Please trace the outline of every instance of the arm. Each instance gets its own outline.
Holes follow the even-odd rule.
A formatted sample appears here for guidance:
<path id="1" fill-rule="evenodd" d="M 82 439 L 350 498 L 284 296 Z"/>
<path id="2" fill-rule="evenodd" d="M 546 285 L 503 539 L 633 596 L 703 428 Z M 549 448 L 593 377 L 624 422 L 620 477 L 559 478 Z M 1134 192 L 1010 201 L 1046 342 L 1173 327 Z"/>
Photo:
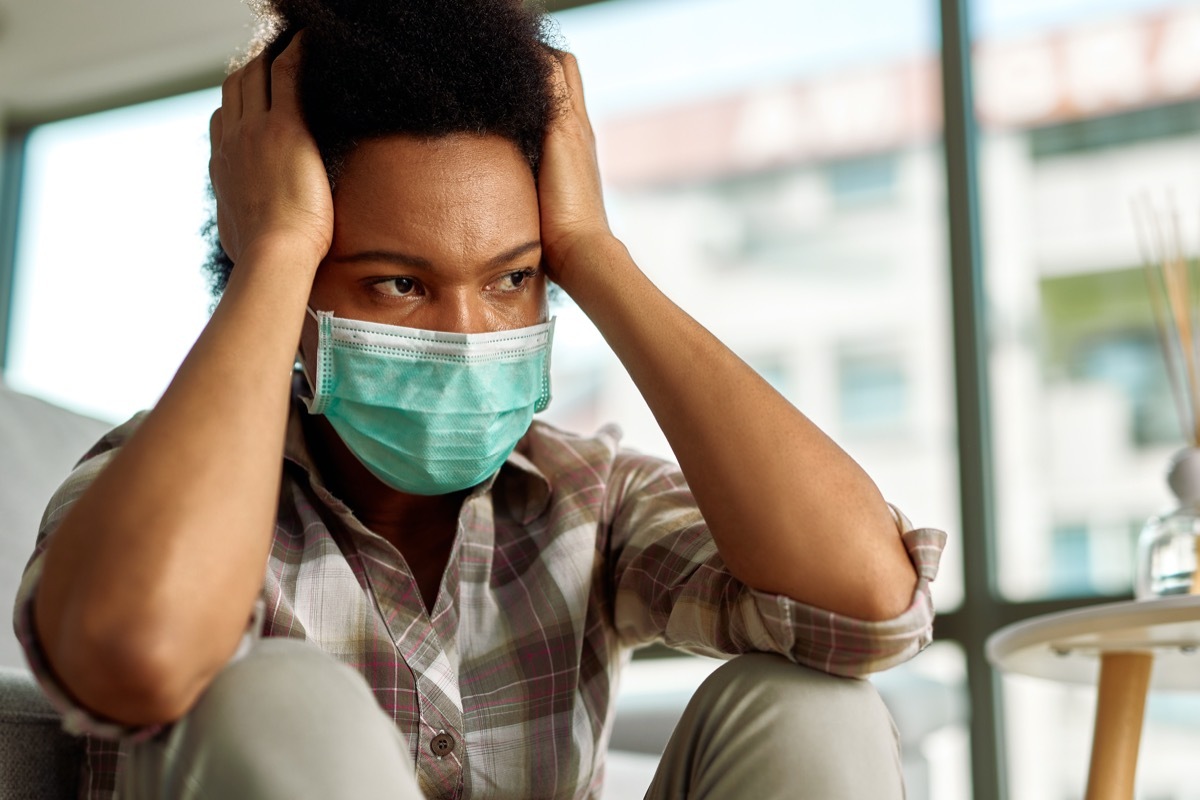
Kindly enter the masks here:
<path id="1" fill-rule="evenodd" d="M 559 74 L 564 106 L 546 140 L 539 184 L 543 246 L 550 276 L 575 300 L 602 333 L 635 382 L 668 439 L 729 572 L 749 586 L 862 620 L 881 620 L 897 616 L 909 606 L 918 580 L 894 519 L 874 483 L 847 454 L 724 345 L 667 298 L 645 277 L 610 231 L 604 214 L 592 132 L 583 103 L 582 85 L 574 57 L 562 55 Z"/>
<path id="2" fill-rule="evenodd" d="M 145 724 L 172 720 L 182 715 L 234 651 L 260 589 L 274 527 L 292 367 L 313 275 L 330 242 L 333 205 L 321 159 L 299 116 L 293 83 L 299 44 L 293 43 L 269 68 L 263 55 L 229 76 L 223 87 L 222 106 L 212 117 L 212 173 L 223 245 L 238 264 L 219 306 L 157 406 L 73 506 L 50 541 L 34 600 L 34 625 L 41 648 L 61 683 L 85 706 L 121 723 Z"/>
<path id="3" fill-rule="evenodd" d="M 678 465 L 624 450 L 617 454 L 608 481 L 604 514 L 606 538 L 604 550 L 609 564 L 616 630 L 627 647 L 659 641 L 674 649 L 719 657 L 751 652 L 775 652 L 805 666 L 841 676 L 860 676 L 886 669 L 908 660 L 931 642 L 933 614 L 928 585 L 934 578 L 945 534 L 935 529 L 915 529 L 897 512 L 902 541 L 921 577 L 911 603 L 903 613 L 883 621 L 865 621 L 796 601 L 784 595 L 754 590 L 733 576 L 727 568 Z"/>

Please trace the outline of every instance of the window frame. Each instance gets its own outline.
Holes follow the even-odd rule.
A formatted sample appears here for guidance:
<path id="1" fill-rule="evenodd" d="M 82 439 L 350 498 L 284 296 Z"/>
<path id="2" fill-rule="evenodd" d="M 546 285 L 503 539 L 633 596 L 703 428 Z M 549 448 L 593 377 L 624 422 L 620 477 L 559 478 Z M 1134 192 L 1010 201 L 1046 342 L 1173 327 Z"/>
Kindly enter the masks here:
<path id="1" fill-rule="evenodd" d="M 0 379 L 4 374 L 7 363 L 8 337 L 11 319 L 17 248 L 18 208 L 23 183 L 25 147 L 30 128 L 12 126 L 0 131 Z"/>
<path id="2" fill-rule="evenodd" d="M 974 800 L 998 800 L 1006 796 L 1000 677 L 988 664 L 984 650 L 986 640 L 996 629 L 1034 616 L 1132 597 L 1128 595 L 1067 597 L 1033 601 L 1004 600 L 996 584 L 995 523 L 990 404 L 977 152 L 977 123 L 973 98 L 969 0 L 937 0 L 939 13 L 947 235 L 953 340 L 954 380 L 962 535 L 963 599 L 959 609 L 940 613 L 935 623 L 935 640 L 958 643 L 965 655 L 970 709 L 970 766 Z M 0 375 L 5 365 L 15 271 L 17 227 L 26 138 L 35 125 L 218 85 L 224 76 L 216 70 L 179 83 L 144 88 L 123 96 L 101 98 L 86 108 L 64 108 L 36 119 L 4 119 L 0 133 Z M 549 0 L 548 9 L 555 12 L 604 0 Z M 643 655 L 650 657 L 671 652 L 653 648 Z"/>

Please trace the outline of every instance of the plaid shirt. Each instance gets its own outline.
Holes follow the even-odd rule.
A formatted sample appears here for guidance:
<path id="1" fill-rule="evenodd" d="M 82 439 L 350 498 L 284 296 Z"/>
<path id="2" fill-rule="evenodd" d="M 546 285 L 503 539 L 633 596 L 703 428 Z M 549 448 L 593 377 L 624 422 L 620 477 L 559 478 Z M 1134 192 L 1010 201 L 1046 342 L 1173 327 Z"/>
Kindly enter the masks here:
<path id="1" fill-rule="evenodd" d="M 460 512 L 458 533 L 432 613 L 426 613 L 414 580 L 397 549 L 369 530 L 327 490 L 306 449 L 299 406 L 294 404 L 288 431 L 279 512 L 261 596 L 239 653 L 260 636 L 306 639 L 363 674 L 380 706 L 406 737 L 420 786 L 428 798 L 598 798 L 620 671 L 634 647 L 656 641 L 694 653 L 721 656 L 768 650 L 829 673 L 858 676 L 906 661 L 930 642 L 933 612 L 928 591 L 946 537 L 940 530 L 911 528 L 897 511 L 898 527 L 921 579 L 909 609 L 893 620 L 867 623 L 749 588 L 729 575 L 677 465 L 618 448 L 619 430 L 608 426 L 590 438 L 575 436 L 536 421 L 498 474 L 471 492 Z M 139 423 L 137 417 L 102 438 L 50 501 L 17 597 L 15 624 L 33 671 L 71 732 L 88 736 L 81 797 L 90 800 L 111 798 L 122 751 L 131 742 L 158 734 L 158 728 L 128 729 L 95 717 L 75 704 L 51 674 L 34 634 L 31 606 L 46 546 L 66 512 Z M 435 754 L 433 739 L 443 732 L 455 740 L 450 754 Z"/>

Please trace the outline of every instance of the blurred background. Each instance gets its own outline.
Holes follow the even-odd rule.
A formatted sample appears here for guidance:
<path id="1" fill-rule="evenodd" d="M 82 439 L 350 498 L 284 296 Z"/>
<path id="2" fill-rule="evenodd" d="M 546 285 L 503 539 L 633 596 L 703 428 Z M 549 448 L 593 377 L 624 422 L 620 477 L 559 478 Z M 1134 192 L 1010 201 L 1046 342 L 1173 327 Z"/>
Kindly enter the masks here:
<path id="1" fill-rule="evenodd" d="M 1129 203 L 1139 191 L 1175 197 L 1194 254 L 1200 226 L 1200 2 L 1147 0 L 603 0 L 551 4 L 564 44 L 580 57 L 614 227 L 648 275 L 845 447 L 916 524 L 945 528 L 952 535 L 935 589 L 938 643 L 892 678 L 935 691 L 948 712 L 924 725 L 913 746 L 925 767 L 912 798 L 1075 798 L 1083 794 L 1094 693 L 992 675 L 981 644 L 996 627 L 1034 614 L 1130 596 L 1134 541 L 1145 519 L 1171 502 L 1163 478 L 1169 456 L 1182 446 L 1142 279 Z M 253 17 L 238 0 L 109 0 L 0 0 L 0 363 L 9 387 L 113 424 L 154 403 L 207 319 L 212 301 L 202 274 L 208 127 L 225 64 L 249 39 Z M 669 448 L 629 378 L 583 315 L 565 299 L 559 303 L 551 422 L 586 432 L 616 420 L 634 448 L 670 457 Z M 1139 798 L 1200 798 L 1187 755 L 1200 746 L 1200 700 L 1157 693 L 1150 702 L 1139 779 Z"/>

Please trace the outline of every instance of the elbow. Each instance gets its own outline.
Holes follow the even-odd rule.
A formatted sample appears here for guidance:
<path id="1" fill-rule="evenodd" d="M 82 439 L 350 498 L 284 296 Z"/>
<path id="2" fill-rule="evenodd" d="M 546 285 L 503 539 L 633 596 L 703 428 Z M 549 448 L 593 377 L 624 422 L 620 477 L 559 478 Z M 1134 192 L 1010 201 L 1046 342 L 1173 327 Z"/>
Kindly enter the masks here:
<path id="1" fill-rule="evenodd" d="M 912 602 L 912 587 L 902 593 L 893 591 L 885 592 L 879 592 L 875 598 L 865 605 L 864 610 L 860 617 L 864 622 L 886 622 L 897 618 L 904 614 L 911 606 Z"/>
<path id="2" fill-rule="evenodd" d="M 208 683 L 194 660 L 187 657 L 181 643 L 164 629 L 127 623 L 116 626 L 100 624 L 93 619 L 73 626 L 62 626 L 54 639 L 42 638 L 45 654 L 57 678 L 78 704 L 99 717 L 124 725 L 137 727 L 175 722 L 186 714 Z"/>
<path id="3" fill-rule="evenodd" d="M 910 609 L 917 598 L 920 576 L 917 567 L 900 537 L 895 535 L 895 527 L 890 525 L 882 529 L 880 541 L 886 543 L 886 547 L 877 546 L 860 556 L 863 606 L 860 619 L 869 622 L 884 622 L 898 618 Z"/>
<path id="4" fill-rule="evenodd" d="M 871 582 L 858 617 L 867 622 L 883 622 L 895 619 L 909 610 L 913 603 L 919 580 L 915 568 L 907 560 L 902 567 Z"/>
<path id="5" fill-rule="evenodd" d="M 878 570 L 862 570 L 853 576 L 844 576 L 841 582 L 828 584 L 822 597 L 810 600 L 790 594 L 794 599 L 861 622 L 874 624 L 885 623 L 898 619 L 912 608 L 918 584 L 918 576 L 909 561 L 898 569 Z"/>
<path id="6" fill-rule="evenodd" d="M 183 717 L 196 701 L 204 687 L 193 667 L 177 655 L 177 651 L 165 642 L 138 641 L 138 637 L 129 637 L 123 641 L 96 642 L 93 649 L 98 680 L 90 681 L 88 705 L 104 716 L 126 725 L 137 726 L 171 723 Z"/>
<path id="7" fill-rule="evenodd" d="M 174 722 L 183 717 L 195 702 L 202 688 L 193 671 L 164 642 L 149 642 L 136 636 L 124 636 L 80 647 L 63 665 L 62 680 L 83 706 L 103 717 L 128 726 L 142 726 Z"/>

